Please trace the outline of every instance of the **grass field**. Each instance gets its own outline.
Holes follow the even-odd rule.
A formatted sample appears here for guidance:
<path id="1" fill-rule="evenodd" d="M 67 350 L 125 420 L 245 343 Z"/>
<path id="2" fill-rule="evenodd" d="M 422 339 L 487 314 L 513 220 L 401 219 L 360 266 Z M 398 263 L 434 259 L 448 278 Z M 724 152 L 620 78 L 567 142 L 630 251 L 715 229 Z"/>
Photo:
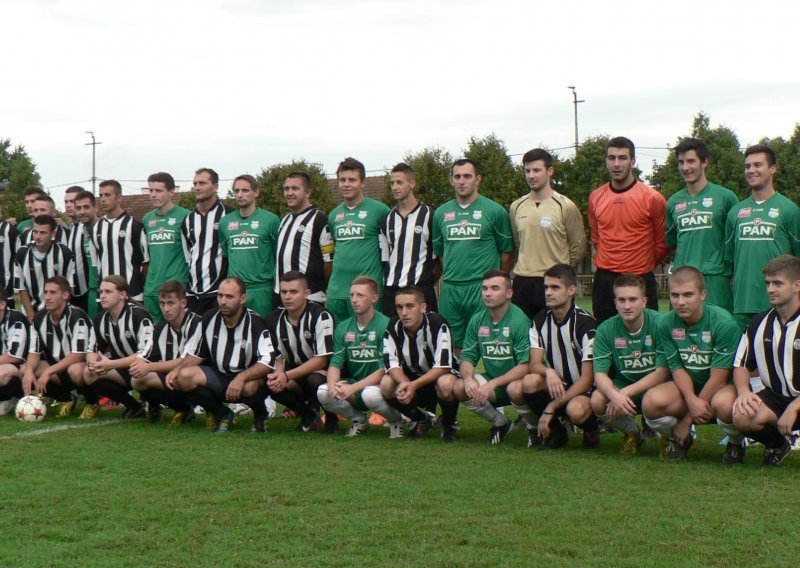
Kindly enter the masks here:
<path id="1" fill-rule="evenodd" d="M 589 452 L 580 448 L 580 436 L 574 436 L 568 449 L 552 453 L 526 450 L 524 432 L 513 432 L 500 447 L 487 445 L 488 426 L 462 408 L 459 442 L 445 446 L 434 435 L 421 441 L 388 440 L 385 428 L 374 428 L 357 439 L 294 432 L 294 421 L 271 421 L 267 435 L 250 435 L 248 418 L 227 435 L 207 433 L 201 420 L 175 430 L 141 421 L 124 423 L 113 420 L 120 412 L 102 412 L 95 427 L 27 434 L 64 425 L 79 426 L 79 420 L 49 418 L 41 424 L 25 425 L 8 416 L 0 418 L 0 439 L 4 482 L 0 491 L 4 523 L 0 536 L 0 566 L 464 566 L 525 565 L 630 566 L 689 565 L 778 565 L 795 561 L 800 551 L 794 520 L 800 504 L 797 488 L 800 458 L 792 454 L 779 469 L 760 468 L 761 448 L 753 449 L 744 466 L 726 469 L 720 463 L 719 430 L 704 426 L 687 462 L 667 465 L 657 460 L 658 441 L 648 441 L 639 457 L 625 460 L 618 455 L 619 434 L 603 435 L 601 449 Z"/>

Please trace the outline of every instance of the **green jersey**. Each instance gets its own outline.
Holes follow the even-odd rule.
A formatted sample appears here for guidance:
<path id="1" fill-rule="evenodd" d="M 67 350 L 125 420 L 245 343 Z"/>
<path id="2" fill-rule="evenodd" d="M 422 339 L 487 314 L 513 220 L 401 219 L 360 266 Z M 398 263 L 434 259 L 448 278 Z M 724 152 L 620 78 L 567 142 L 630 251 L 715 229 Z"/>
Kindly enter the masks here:
<path id="1" fill-rule="evenodd" d="M 482 358 L 487 380 L 491 380 L 504 374 L 517 365 L 529 363 L 531 346 L 529 336 L 531 321 L 520 308 L 513 304 L 509 304 L 507 312 L 499 322 L 494 322 L 490 311 L 484 307 L 470 319 L 466 332 L 461 360 L 477 365 Z"/>
<path id="2" fill-rule="evenodd" d="M 662 318 L 661 314 L 653 310 L 645 309 L 642 327 L 635 333 L 629 332 L 621 316 L 617 315 L 601 323 L 596 332 L 593 351 L 594 371 L 607 374 L 614 368 L 614 385 L 620 388 L 630 385 L 642 379 L 659 367 L 668 367 L 661 345 L 657 341 L 657 327 Z"/>
<path id="3" fill-rule="evenodd" d="M 328 225 L 335 244 L 333 263 L 333 271 L 328 285 L 327 298 L 349 298 L 351 282 L 356 278 L 363 275 L 373 277 L 381 287 L 384 283 L 384 270 L 383 261 L 386 248 L 381 232 L 381 227 L 390 210 L 388 206 L 367 196 L 360 204 L 352 208 L 343 203 L 334 208 L 328 216 Z"/>
<path id="4" fill-rule="evenodd" d="M 29 218 L 18 223 L 17 230 L 21 236 L 25 232 L 33 227 L 33 219 Z"/>
<path id="5" fill-rule="evenodd" d="M 222 217 L 219 223 L 219 238 L 223 255 L 228 258 L 228 275 L 240 278 L 246 286 L 257 285 L 267 285 L 274 286 L 275 277 L 276 247 L 280 223 L 279 217 L 273 213 L 257 207 L 249 217 L 243 217 L 238 209 Z"/>
<path id="6" fill-rule="evenodd" d="M 733 191 L 709 182 L 696 196 L 692 196 L 686 188 L 679 191 L 667 201 L 666 225 L 667 247 L 676 249 L 673 269 L 688 265 L 699 269 L 704 275 L 717 275 L 730 276 L 730 267 L 725 265 L 724 258 L 725 225 L 729 211 L 739 202 Z"/>
<path id="7" fill-rule="evenodd" d="M 145 284 L 144 293 L 151 296 L 157 295 L 160 286 L 170 280 L 176 280 L 185 285 L 188 283 L 189 274 L 182 243 L 181 227 L 185 218 L 190 212 L 186 209 L 176 205 L 170 211 L 163 215 L 154 210 L 147 213 L 143 219 L 151 259 Z"/>
<path id="8" fill-rule="evenodd" d="M 674 310 L 664 315 L 658 325 L 658 335 L 656 340 L 664 352 L 671 373 L 683 367 L 691 376 L 698 392 L 709 380 L 711 368 L 731 369 L 741 335 L 739 327 L 733 317 L 724 309 L 711 304 L 705 304 L 702 319 L 694 326 L 689 328 Z"/>
<path id="9" fill-rule="evenodd" d="M 743 200 L 729 212 L 726 225 L 725 262 L 733 265 L 734 289 L 734 313 L 757 313 L 771 309 L 764 283 L 763 268 L 772 259 L 783 254 L 799 255 L 800 250 L 800 208 L 785 196 L 777 193 L 766 201 L 758 203 L 751 196 Z"/>
<path id="10" fill-rule="evenodd" d="M 435 209 L 433 225 L 433 248 L 436 255 L 444 258 L 444 266 L 443 281 L 451 283 L 467 283 L 481 280 L 485 271 L 500 268 L 500 254 L 514 251 L 514 241 L 511 231 L 508 213 L 504 207 L 488 198 L 479 195 L 477 199 L 464 208 L 454 199 Z"/>
<path id="11" fill-rule="evenodd" d="M 329 365 L 342 370 L 342 378 L 352 384 L 361 380 L 378 370 L 384 368 L 383 351 L 383 337 L 390 320 L 388 316 L 376 311 L 374 316 L 370 323 L 364 328 L 359 327 L 356 316 L 347 319 L 335 326 L 334 341 L 334 351 Z"/>

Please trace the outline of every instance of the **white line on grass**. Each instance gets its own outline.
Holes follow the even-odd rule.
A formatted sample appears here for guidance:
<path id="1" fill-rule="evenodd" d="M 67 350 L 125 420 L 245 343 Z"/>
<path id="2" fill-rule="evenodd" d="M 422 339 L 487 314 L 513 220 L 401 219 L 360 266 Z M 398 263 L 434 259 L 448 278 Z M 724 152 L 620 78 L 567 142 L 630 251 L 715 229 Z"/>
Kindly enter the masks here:
<path id="1" fill-rule="evenodd" d="M 60 425 L 28 431 L 22 431 L 7 435 L 0 436 L 0 440 L 10 439 L 20 437 L 24 437 L 37 436 L 57 432 L 76 429 L 81 429 L 111 425 L 123 422 L 120 418 L 80 424 L 66 424 Z"/>

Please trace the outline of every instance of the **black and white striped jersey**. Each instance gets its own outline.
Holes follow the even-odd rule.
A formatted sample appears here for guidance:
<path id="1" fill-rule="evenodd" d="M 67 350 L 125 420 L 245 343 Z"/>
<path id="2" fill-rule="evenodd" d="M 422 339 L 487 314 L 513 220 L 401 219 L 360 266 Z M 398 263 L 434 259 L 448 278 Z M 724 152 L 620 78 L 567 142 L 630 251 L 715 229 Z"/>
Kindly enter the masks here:
<path id="1" fill-rule="evenodd" d="M 329 312 L 322 306 L 310 301 L 300 317 L 296 326 L 290 322 L 287 310 L 281 308 L 274 311 L 267 317 L 266 323 L 269 335 L 273 355 L 282 357 L 286 364 L 286 369 L 295 368 L 316 356 L 332 355 L 333 351 L 333 340 L 334 326 L 333 319 Z M 269 366 L 275 368 L 274 359 Z"/>
<path id="2" fill-rule="evenodd" d="M 70 231 L 69 227 L 65 227 L 57 224 L 53 237 L 53 242 L 58 242 L 68 247 L 68 244 Z M 32 232 L 33 224 L 28 229 L 24 230 L 19 236 L 18 247 L 27 246 L 32 243 L 32 239 L 33 231 Z"/>
<path id="3" fill-rule="evenodd" d="M 0 219 L 0 286 L 9 292 L 13 291 L 15 257 L 18 245 L 19 234 L 16 227 Z"/>
<path id="4" fill-rule="evenodd" d="M 423 286 L 434 284 L 433 262 L 435 257 L 432 245 L 433 223 L 433 209 L 421 202 L 404 218 L 395 207 L 390 211 L 381 228 L 388 245 L 388 268 L 386 274 L 386 285 L 397 287 L 412 285 Z"/>
<path id="5" fill-rule="evenodd" d="M 124 307 L 118 319 L 114 321 L 108 310 L 103 310 L 94 318 L 94 326 L 91 341 L 92 349 L 102 353 L 110 353 L 110 359 L 121 359 L 137 353 L 148 353 L 152 350 L 153 334 L 154 328 L 152 320 L 148 312 L 139 306 L 129 302 Z"/>
<path id="6" fill-rule="evenodd" d="M 294 270 L 304 273 L 308 279 L 309 287 L 312 292 L 310 299 L 324 304 L 327 285 L 323 269 L 324 264 L 332 261 L 334 243 L 328 225 L 328 219 L 326 214 L 312 206 L 300 213 L 288 213 L 281 221 L 277 246 L 277 272 L 275 292 L 280 293 L 280 277 L 286 272 Z"/>
<path id="7" fill-rule="evenodd" d="M 142 265 L 149 262 L 149 252 L 146 234 L 143 225 L 129 214 L 125 212 L 118 217 L 113 219 L 105 217 L 100 218 L 94 226 L 92 238 L 98 257 L 98 269 L 100 281 L 110 275 L 120 275 L 128 281 L 130 298 L 138 299 L 143 293 L 143 281 L 141 271 Z"/>
<path id="8" fill-rule="evenodd" d="M 182 357 L 187 342 L 198 334 L 201 326 L 201 317 L 185 309 L 184 317 L 179 330 L 175 330 L 169 322 L 163 321 L 156 325 L 150 353 L 141 353 L 141 356 L 149 361 L 171 361 Z"/>
<path id="9" fill-rule="evenodd" d="M 220 283 L 227 276 L 227 258 L 223 256 L 219 238 L 219 220 L 233 210 L 219 200 L 206 215 L 201 214 L 196 208 L 185 218 L 181 229 L 183 238 L 182 242 L 185 256 L 189 269 L 189 292 L 194 295 L 200 295 L 216 293 Z"/>
<path id="10" fill-rule="evenodd" d="M 392 318 L 385 332 L 383 342 L 383 351 L 384 365 L 387 371 L 394 368 L 401 368 L 404 374 L 411 379 L 418 378 L 434 368 L 458 369 L 458 363 L 453 350 L 451 334 L 449 326 L 445 319 L 436 312 L 428 312 L 424 314 L 422 323 L 412 338 L 404 327 L 401 320 L 397 317 Z"/>
<path id="11" fill-rule="evenodd" d="M 29 349 L 29 323 L 26 316 L 17 310 L 6 308 L 0 321 L 0 345 L 3 354 L 7 354 L 17 359 L 21 362 L 25 360 Z"/>
<path id="12" fill-rule="evenodd" d="M 85 354 L 90 348 L 92 329 L 91 319 L 82 309 L 68 304 L 58 322 L 54 321 L 49 311 L 45 309 L 40 310 L 36 313 L 30 334 L 30 352 L 40 354 L 51 365 L 59 362 L 72 353 L 80 353 Z"/>
<path id="13" fill-rule="evenodd" d="M 786 397 L 797 398 L 800 394 L 800 311 L 794 314 L 786 324 L 782 324 L 774 308 L 757 315 L 752 319 L 740 341 L 734 361 L 734 367 L 743 367 L 752 372 L 757 370 L 762 384 L 773 391 Z"/>
<path id="14" fill-rule="evenodd" d="M 26 246 L 18 249 L 15 262 L 15 291 L 27 291 L 30 297 L 33 308 L 37 311 L 44 307 L 44 287 L 47 279 L 53 276 L 64 276 L 72 287 L 74 287 L 74 262 L 72 252 L 64 245 L 53 241 L 47 252 L 41 253 L 35 245 Z"/>
<path id="15" fill-rule="evenodd" d="M 530 333 L 530 343 L 532 349 L 540 349 L 545 351 L 545 358 L 549 366 L 554 369 L 567 385 L 571 385 L 581 377 L 582 362 L 591 361 L 593 356 L 593 346 L 596 328 L 596 322 L 593 316 L 581 308 L 573 305 L 563 322 L 558 323 L 550 309 L 543 310 L 534 316 Z"/>
<path id="16" fill-rule="evenodd" d="M 88 291 L 89 285 L 89 276 L 90 266 L 97 266 L 97 261 L 96 252 L 92 238 L 92 229 L 88 228 L 85 224 L 79 222 L 71 226 L 67 245 L 73 255 L 75 266 L 74 294 L 78 296 L 82 296 Z"/>

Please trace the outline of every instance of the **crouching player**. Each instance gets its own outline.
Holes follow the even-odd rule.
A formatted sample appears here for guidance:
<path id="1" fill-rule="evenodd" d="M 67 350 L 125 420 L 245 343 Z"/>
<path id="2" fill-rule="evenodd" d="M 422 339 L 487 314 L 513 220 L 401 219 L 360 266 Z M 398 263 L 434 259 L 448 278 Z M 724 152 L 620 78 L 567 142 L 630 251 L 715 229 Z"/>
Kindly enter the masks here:
<path id="1" fill-rule="evenodd" d="M 4 288 L 0 288 L 0 346 L 1 350 L 0 355 L 0 415 L 5 415 L 15 408 L 19 398 L 23 396 L 20 377 L 20 369 L 24 362 L 28 350 L 29 324 L 27 318 L 20 312 L 9 307 L 7 292 Z"/>
<path id="2" fill-rule="evenodd" d="M 767 291 L 772 308 L 754 317 L 741 340 L 735 359 L 734 379 L 737 396 L 732 406 L 734 423 L 737 429 L 764 445 L 763 466 L 776 466 L 789 454 L 791 447 L 786 437 L 799 427 L 800 405 L 800 376 L 797 371 L 797 355 L 800 350 L 800 261 L 796 256 L 782 255 L 771 260 L 764 269 Z M 764 388 L 754 395 L 751 388 L 750 373 L 757 370 Z"/>
<path id="3" fill-rule="evenodd" d="M 593 372 L 592 357 L 596 323 L 592 316 L 573 302 L 577 287 L 577 277 L 573 268 L 565 264 L 556 264 L 543 273 L 546 309 L 536 315 L 530 328 L 530 372 L 523 380 L 509 386 L 509 393 L 519 412 L 528 424 L 528 447 L 538 446 L 542 449 L 558 449 L 566 446 L 569 438 L 566 426 L 559 420 L 566 416 L 576 425 L 583 429 L 583 445 L 587 448 L 596 448 L 599 444 L 597 419 L 592 410 L 589 394 L 593 384 Z"/>
<path id="4" fill-rule="evenodd" d="M 618 314 L 598 326 L 594 342 L 593 357 L 595 389 L 591 396 L 592 408 L 601 421 L 622 432 L 624 437 L 620 450 L 621 454 L 636 455 L 645 437 L 632 418 L 641 413 L 642 398 L 647 390 L 667 380 L 669 375 L 663 351 L 657 343 L 657 328 L 662 316 L 657 312 L 646 308 L 646 284 L 640 276 L 628 274 L 617 277 L 614 283 L 615 302 Z"/>
<path id="5" fill-rule="evenodd" d="M 432 417 L 425 409 L 435 407 L 439 399 L 435 385 L 439 378 L 449 374 L 457 365 L 453 350 L 449 325 L 440 314 L 428 312 L 423 289 L 416 286 L 409 286 L 398 289 L 394 299 L 398 316 L 391 320 L 384 336 L 383 351 L 384 363 L 387 373 L 380 382 L 380 392 L 389 405 L 417 423 L 411 433 L 412 438 L 423 437 L 432 425 Z M 454 442 L 458 405 L 457 401 L 442 401 L 441 405 L 443 410 L 443 418 L 441 439 L 446 442 Z M 390 422 L 390 438 L 403 437 L 402 422 Z"/>
<path id="6" fill-rule="evenodd" d="M 399 413 L 388 405 L 381 395 L 377 386 L 385 373 L 383 362 L 383 338 L 390 318 L 374 309 L 380 297 L 378 283 L 370 277 L 363 276 L 355 279 L 350 288 L 350 302 L 355 315 L 337 324 L 335 328 L 333 353 L 327 375 L 327 382 L 319 387 L 317 397 L 325 411 L 345 416 L 352 421 L 346 437 L 356 437 L 368 429 L 368 423 L 365 411 L 372 410 L 381 414 L 394 424 L 401 420 Z M 335 429 L 330 421 L 326 426 L 326 433 L 333 433 Z"/>
<path id="7" fill-rule="evenodd" d="M 185 286 L 176 280 L 168 280 L 158 289 L 159 313 L 165 319 L 155 327 L 154 336 L 150 352 L 141 352 L 130 367 L 133 388 L 141 393 L 141 398 L 148 402 L 148 418 L 152 423 L 160 422 L 162 404 L 176 411 L 169 426 L 176 426 L 195 419 L 191 404 L 183 393 L 166 387 L 166 377 L 181 361 L 188 340 L 197 337 L 201 318 L 188 310 Z"/>
<path id="8" fill-rule="evenodd" d="M 511 404 L 507 390 L 507 386 L 523 378 L 527 372 L 530 355 L 529 333 L 530 321 L 522 310 L 511 302 L 513 292 L 508 274 L 502 270 L 492 269 L 483 274 L 482 289 L 483 308 L 471 318 L 466 330 L 460 370 L 461 378 L 457 379 L 451 373 L 442 377 L 437 381 L 442 399 L 449 402 L 460 401 L 470 410 L 492 423 L 489 440 L 490 444 L 499 444 L 513 428 L 513 423 L 497 408 Z M 482 359 L 485 370 L 484 376 L 475 372 L 475 368 Z"/>
<path id="9" fill-rule="evenodd" d="M 672 274 L 669 284 L 670 300 L 674 310 L 662 317 L 658 327 L 657 343 L 663 350 L 673 380 L 659 385 L 647 391 L 643 400 L 643 414 L 649 426 L 662 436 L 661 459 L 671 461 L 683 460 L 693 442 L 691 427 L 696 424 L 707 424 L 719 418 L 723 430 L 737 442 L 741 439 L 730 418 L 730 405 L 719 399 L 713 400 L 718 391 L 730 381 L 733 359 L 741 334 L 737 323 L 727 311 L 717 306 L 705 303 L 706 294 L 704 278 L 700 271 L 690 266 L 682 266 Z"/>

